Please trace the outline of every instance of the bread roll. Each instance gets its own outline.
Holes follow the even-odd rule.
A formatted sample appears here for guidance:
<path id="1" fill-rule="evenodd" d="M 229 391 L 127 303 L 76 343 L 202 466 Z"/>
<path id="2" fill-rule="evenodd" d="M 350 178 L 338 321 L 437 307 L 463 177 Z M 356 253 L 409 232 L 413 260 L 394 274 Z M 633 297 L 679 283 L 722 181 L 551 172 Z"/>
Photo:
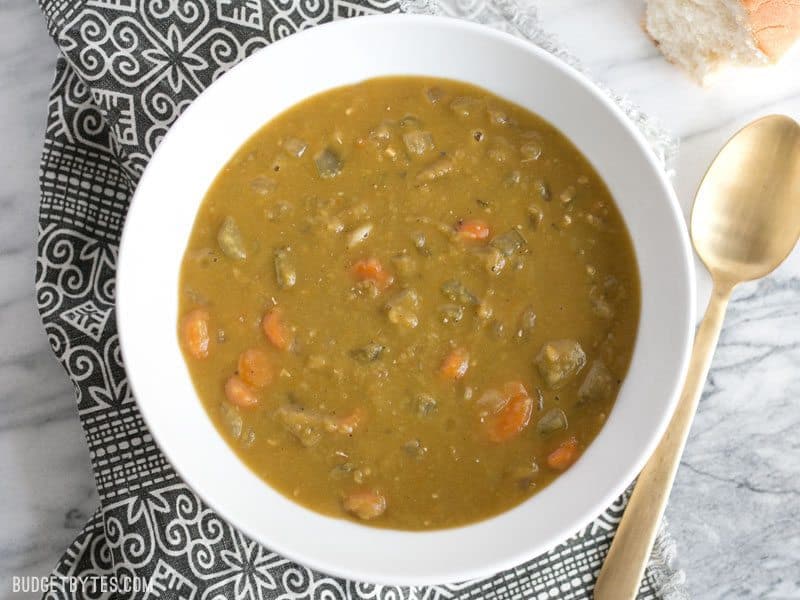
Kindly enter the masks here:
<path id="1" fill-rule="evenodd" d="M 800 0 L 646 0 L 645 28 L 667 58 L 684 68 L 698 80 L 704 82 L 714 73 L 724 67 L 767 64 L 778 60 L 800 36 Z"/>

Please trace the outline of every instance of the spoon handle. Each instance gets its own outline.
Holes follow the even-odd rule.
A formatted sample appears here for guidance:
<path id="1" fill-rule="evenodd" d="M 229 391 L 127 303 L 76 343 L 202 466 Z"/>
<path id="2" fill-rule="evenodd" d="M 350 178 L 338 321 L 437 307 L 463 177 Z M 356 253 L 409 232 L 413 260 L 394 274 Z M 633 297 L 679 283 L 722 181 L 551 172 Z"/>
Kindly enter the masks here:
<path id="1" fill-rule="evenodd" d="M 594 600 L 635 600 L 662 517 L 716 346 L 732 288 L 731 284 L 715 282 L 710 301 L 703 319 L 697 331 L 684 387 L 674 414 L 661 441 L 641 472 L 594 587 Z"/>

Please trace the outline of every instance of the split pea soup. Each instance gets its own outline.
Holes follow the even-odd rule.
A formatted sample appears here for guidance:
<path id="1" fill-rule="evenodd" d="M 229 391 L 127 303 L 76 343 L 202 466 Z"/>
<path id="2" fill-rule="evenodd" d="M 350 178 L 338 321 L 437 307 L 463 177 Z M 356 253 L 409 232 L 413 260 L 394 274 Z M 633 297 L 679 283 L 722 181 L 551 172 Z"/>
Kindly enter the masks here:
<path id="1" fill-rule="evenodd" d="M 220 433 L 244 463 L 270 486 L 309 509 L 375 526 L 409 530 L 446 528 L 481 520 L 511 508 L 542 489 L 574 464 L 602 427 L 614 403 L 630 361 L 638 327 L 640 294 L 637 265 L 627 228 L 603 181 L 567 138 L 541 118 L 482 89 L 459 82 L 419 77 L 390 77 L 331 90 L 301 102 L 266 124 L 238 150 L 218 175 L 201 205 L 183 258 L 180 282 L 178 335 L 197 394 Z"/>

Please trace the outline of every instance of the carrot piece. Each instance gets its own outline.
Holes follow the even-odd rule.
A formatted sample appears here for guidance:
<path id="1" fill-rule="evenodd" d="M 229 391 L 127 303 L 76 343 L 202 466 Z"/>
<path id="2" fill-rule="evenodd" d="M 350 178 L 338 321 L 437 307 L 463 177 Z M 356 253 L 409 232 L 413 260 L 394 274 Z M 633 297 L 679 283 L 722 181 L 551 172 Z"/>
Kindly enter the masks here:
<path id="1" fill-rule="evenodd" d="M 465 240 L 484 240 L 488 238 L 490 233 L 490 229 L 488 225 L 485 221 L 477 219 L 469 219 L 467 220 L 459 221 L 456 227 L 456 231 L 461 238 Z"/>
<path id="2" fill-rule="evenodd" d="M 343 500 L 343 508 L 348 512 L 363 520 L 370 520 L 379 517 L 385 512 L 387 505 L 386 499 L 381 493 L 369 490 L 362 490 L 349 493 Z"/>
<path id="3" fill-rule="evenodd" d="M 508 403 L 496 414 L 492 416 L 486 421 L 488 439 L 496 443 L 505 442 L 517 436 L 529 423 L 533 409 L 533 401 L 522 384 L 514 382 L 504 385 L 504 393 L 509 399 Z"/>
<path id="4" fill-rule="evenodd" d="M 181 338 L 184 345 L 187 350 L 194 358 L 201 359 L 207 358 L 209 354 L 209 344 L 210 340 L 209 331 L 209 325 L 210 315 L 205 309 L 195 309 L 184 316 L 181 325 Z"/>
<path id="5" fill-rule="evenodd" d="M 570 467 L 577 459 L 579 455 L 577 439 L 573 436 L 564 441 L 553 451 L 547 457 L 547 466 L 554 470 L 563 471 Z"/>
<path id="6" fill-rule="evenodd" d="M 514 381 L 508 382 L 504 385 L 503 390 L 504 395 L 507 397 L 509 401 L 512 401 L 519 398 L 529 397 L 529 393 L 521 382 Z"/>
<path id="7" fill-rule="evenodd" d="M 463 378 L 466 374 L 469 367 L 469 353 L 464 349 L 459 347 L 450 351 L 444 359 L 440 367 L 440 373 L 446 378 L 452 380 L 457 380 Z"/>
<path id="8" fill-rule="evenodd" d="M 258 403 L 258 399 L 253 390 L 237 375 L 233 375 L 227 381 L 225 385 L 225 394 L 228 401 L 233 404 L 240 407 L 245 408 L 253 406 Z"/>
<path id="9" fill-rule="evenodd" d="M 375 258 L 359 259 L 353 266 L 351 270 L 354 277 L 359 281 L 369 281 L 373 283 L 378 290 L 384 290 L 392 284 L 394 279 L 383 267 L 380 261 Z"/>
<path id="10" fill-rule="evenodd" d="M 287 349 L 291 344 L 292 339 L 290 332 L 284 323 L 282 316 L 282 312 L 279 307 L 275 307 L 266 312 L 262 320 L 262 330 L 269 341 L 277 348 L 281 350 Z"/>
<path id="11" fill-rule="evenodd" d="M 238 362 L 238 375 L 246 384 L 256 389 L 264 387 L 271 382 L 273 374 L 271 364 L 268 356 L 266 352 L 258 348 L 251 348 L 241 353 Z"/>

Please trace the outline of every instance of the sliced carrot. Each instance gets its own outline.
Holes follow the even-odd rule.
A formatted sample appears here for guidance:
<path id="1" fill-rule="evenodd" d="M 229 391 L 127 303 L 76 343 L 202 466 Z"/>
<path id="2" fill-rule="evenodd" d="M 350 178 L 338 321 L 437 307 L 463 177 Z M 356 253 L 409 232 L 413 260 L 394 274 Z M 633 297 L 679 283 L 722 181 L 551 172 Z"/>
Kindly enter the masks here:
<path id="1" fill-rule="evenodd" d="M 353 266 L 351 270 L 354 277 L 359 281 L 370 281 L 381 291 L 389 287 L 392 283 L 394 279 L 391 274 L 386 271 L 380 261 L 375 258 L 359 259 Z"/>
<path id="2" fill-rule="evenodd" d="M 262 330 L 269 341 L 277 348 L 281 350 L 287 349 L 291 344 L 292 338 L 291 333 L 284 323 L 281 308 L 275 307 L 266 312 L 262 320 Z"/>
<path id="3" fill-rule="evenodd" d="M 456 230 L 461 238 L 467 240 L 484 240 L 488 238 L 490 234 L 490 229 L 488 225 L 485 221 L 477 219 L 469 219 L 467 220 L 459 221 L 456 227 Z"/>
<path id="4" fill-rule="evenodd" d="M 233 375 L 227 381 L 225 385 L 225 394 L 228 401 L 233 404 L 240 407 L 245 408 L 253 406 L 258 403 L 258 398 L 253 390 L 237 375 Z"/>
<path id="5" fill-rule="evenodd" d="M 511 401 L 521 398 L 528 397 L 529 393 L 521 382 L 515 381 L 507 382 L 503 387 L 503 392 L 510 402 Z"/>
<path id="6" fill-rule="evenodd" d="M 463 378 L 466 374 L 469 367 L 469 353 L 464 349 L 459 347 L 450 351 L 444 359 L 440 367 L 440 373 L 446 378 L 452 380 L 457 380 Z"/>
<path id="7" fill-rule="evenodd" d="M 577 459 L 579 455 L 577 438 L 571 437 L 564 441 L 553 451 L 547 457 L 547 465 L 553 470 L 563 471 L 570 467 Z"/>
<path id="8" fill-rule="evenodd" d="M 184 345 L 188 352 L 195 358 L 202 359 L 208 357 L 209 353 L 209 344 L 210 340 L 209 331 L 209 325 L 210 315 L 205 309 L 195 309 L 184 316 L 181 325 L 181 338 Z"/>
<path id="9" fill-rule="evenodd" d="M 487 434 L 490 441 L 497 443 L 508 441 L 518 435 L 529 423 L 533 409 L 533 402 L 522 384 L 514 383 L 504 385 L 504 392 L 509 398 L 508 403 L 496 414 L 488 418 L 486 422 Z"/>
<path id="10" fill-rule="evenodd" d="M 262 388 L 271 382 L 273 375 L 271 362 L 266 352 L 258 348 L 251 348 L 241 353 L 238 363 L 238 375 L 246 384 L 255 388 Z"/>
<path id="11" fill-rule="evenodd" d="M 348 512 L 363 520 L 369 520 L 374 519 L 380 516 L 385 512 L 387 505 L 386 499 L 381 493 L 369 490 L 361 490 L 349 493 L 343 500 L 343 508 Z"/>
<path id="12" fill-rule="evenodd" d="M 482 420 L 491 415 L 497 414 L 509 403 L 509 398 L 496 389 L 487 389 L 476 400 L 475 405 L 479 416 Z"/>

